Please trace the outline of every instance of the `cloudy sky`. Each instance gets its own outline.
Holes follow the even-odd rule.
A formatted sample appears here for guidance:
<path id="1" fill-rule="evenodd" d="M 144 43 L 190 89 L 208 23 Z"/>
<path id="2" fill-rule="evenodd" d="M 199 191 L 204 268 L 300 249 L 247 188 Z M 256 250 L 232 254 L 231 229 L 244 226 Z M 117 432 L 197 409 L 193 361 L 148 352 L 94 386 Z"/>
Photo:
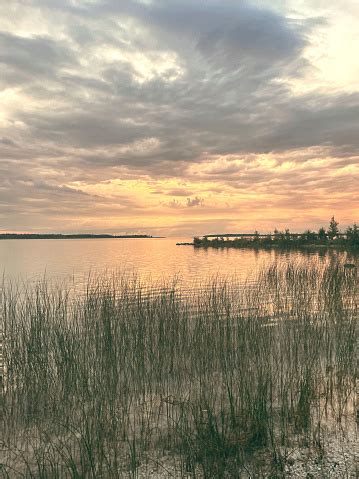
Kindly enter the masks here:
<path id="1" fill-rule="evenodd" d="M 11 0 L 0 5 L 0 231 L 87 232 L 139 233 L 177 235 L 259 230 L 264 232 L 287 226 L 293 231 L 325 225 L 333 213 L 343 227 L 358 220 L 359 189 L 359 4 L 357 0 Z"/>

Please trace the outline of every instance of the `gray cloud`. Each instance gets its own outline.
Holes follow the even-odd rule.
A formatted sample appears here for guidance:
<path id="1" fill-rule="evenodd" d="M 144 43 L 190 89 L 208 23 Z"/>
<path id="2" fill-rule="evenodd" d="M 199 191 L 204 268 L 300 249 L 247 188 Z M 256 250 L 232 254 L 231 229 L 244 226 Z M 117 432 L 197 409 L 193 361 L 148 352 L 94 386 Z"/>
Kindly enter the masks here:
<path id="1" fill-rule="evenodd" d="M 257 8 L 245 2 L 220 1 L 196 2 L 188 0 L 176 0 L 171 2 L 160 0 L 149 5 L 134 3 L 127 8 L 129 13 L 145 22 L 172 39 L 178 49 L 182 43 L 193 44 L 206 59 L 233 69 L 240 68 L 248 63 L 252 66 L 260 59 L 262 69 L 278 61 L 284 60 L 300 51 L 306 43 L 303 33 L 303 25 L 288 21 L 271 11 Z"/>
<path id="2" fill-rule="evenodd" d="M 197 196 L 193 198 L 187 198 L 187 207 L 191 207 L 190 208 L 203 205 L 203 199 Z"/>
<path id="3" fill-rule="evenodd" d="M 210 0 L 206 3 L 183 0 L 77 2 L 36 0 L 25 2 L 15 0 L 14 5 L 40 16 L 50 33 L 40 35 L 0 32 L 1 87 L 5 92 L 15 88 L 21 99 L 6 112 L 5 122 L 0 123 L 0 172 L 9 183 L 0 183 L 0 214 L 28 212 L 47 216 L 46 202 L 59 205 L 69 215 L 71 201 L 79 212 L 95 206 L 100 211 L 111 212 L 111 199 L 102 199 L 66 188 L 66 182 L 82 180 L 91 183 L 130 176 L 218 181 L 234 189 L 248 189 L 254 185 L 261 191 L 288 191 L 286 187 L 300 184 L 332 191 L 327 170 L 301 172 L 293 179 L 288 172 L 273 172 L 256 164 L 254 156 L 269 152 L 280 153 L 313 147 L 337 158 L 329 167 L 340 170 L 357 164 L 358 139 L 359 93 L 337 92 L 333 94 L 322 92 L 294 95 L 284 80 L 299 80 L 313 68 L 303 54 L 315 29 L 325 23 L 323 19 L 293 20 L 268 9 L 257 7 L 247 1 Z M 246 159 L 239 165 L 230 161 L 194 177 L 189 171 L 191 166 L 224 154 Z M 163 189 L 164 195 L 188 197 L 188 207 L 201 205 L 200 198 L 194 197 L 189 184 L 188 189 Z M 350 175 L 340 180 L 341 187 L 352 190 Z M 138 206 L 123 198 L 121 203 L 133 212 Z M 291 161 L 300 164 L 312 161 L 299 155 Z"/>
<path id="4" fill-rule="evenodd" d="M 48 37 L 40 36 L 33 38 L 28 38 L 4 32 L 0 32 L 0 65 L 2 65 L 2 72 L 0 84 L 13 86 L 17 84 L 23 84 L 34 79 L 38 80 L 43 79 L 48 80 L 55 75 L 58 68 L 71 65 L 76 64 L 74 52 L 64 45 L 59 43 Z"/>

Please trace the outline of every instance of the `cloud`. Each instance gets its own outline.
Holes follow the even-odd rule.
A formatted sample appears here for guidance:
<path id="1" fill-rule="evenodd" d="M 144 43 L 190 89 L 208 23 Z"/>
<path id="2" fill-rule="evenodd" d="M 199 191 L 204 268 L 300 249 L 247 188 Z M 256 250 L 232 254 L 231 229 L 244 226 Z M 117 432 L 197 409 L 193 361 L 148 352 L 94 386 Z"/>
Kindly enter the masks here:
<path id="1" fill-rule="evenodd" d="M 30 38 L 23 37 L 5 32 L 0 32 L 0 63 L 2 66 L 1 84 L 5 86 L 12 85 L 10 86 L 25 84 L 35 78 L 38 80 L 43 79 L 48 80 L 56 76 L 57 69 L 76 64 L 75 54 L 64 45 L 48 37 L 43 37 L 39 36 Z"/>
<path id="2" fill-rule="evenodd" d="M 218 1 L 200 2 L 193 2 L 188 0 L 174 1 L 170 2 L 162 0 L 146 4 L 134 3 L 128 9 L 128 13 L 138 19 L 156 28 L 159 36 L 165 36 L 175 47 L 180 49 L 181 44 L 193 45 L 196 49 L 206 60 L 233 70 L 246 66 L 252 66 L 260 60 L 262 69 L 272 66 L 274 62 L 285 60 L 298 53 L 304 47 L 306 40 L 302 33 L 303 25 L 287 20 L 268 9 L 258 8 L 245 2 Z"/>
<path id="3" fill-rule="evenodd" d="M 203 199 L 196 196 L 192 200 L 191 198 L 187 198 L 187 207 L 193 208 L 191 207 L 201 206 L 203 203 Z"/>
<path id="4" fill-rule="evenodd" d="M 174 188 L 176 189 L 173 189 L 165 191 L 165 194 L 171 196 L 184 197 L 192 194 L 192 191 L 188 189 L 178 188 Z"/>
<path id="5" fill-rule="evenodd" d="M 173 199 L 170 201 L 163 201 L 162 204 L 164 206 L 173 209 L 178 209 L 193 208 L 201 206 L 205 205 L 204 204 L 204 199 L 197 196 L 193 198 L 187 197 L 185 202 L 181 201 L 177 199 Z M 182 195 L 178 195 L 176 196 L 180 196 Z"/>
<path id="6" fill-rule="evenodd" d="M 293 84 L 304 86 L 317 70 L 307 53 L 316 43 L 316 34 L 332 27 L 326 18 L 308 14 L 306 10 L 296 16 L 278 8 L 274 11 L 268 2 L 213 0 L 198 2 L 188 0 L 118 1 L 113 0 L 82 2 L 40 0 L 13 0 L 11 7 L 0 7 L 1 110 L 0 115 L 0 186 L 0 214 L 4 225 L 21 227 L 25 215 L 41 225 L 62 214 L 67 217 L 97 215 L 98 221 L 112 221 L 119 210 L 126 222 L 132 213 L 137 219 L 149 214 L 149 208 L 165 222 L 166 207 L 181 207 L 189 214 L 208 214 L 207 221 L 227 202 L 234 205 L 233 216 L 238 205 L 262 205 L 260 195 L 270 195 L 270 203 L 284 209 L 300 207 L 308 211 L 316 202 L 322 209 L 331 205 L 327 195 L 332 194 L 336 183 L 342 191 L 333 201 L 343 209 L 353 208 L 354 179 L 357 175 L 358 143 L 359 92 L 318 87 L 314 90 L 293 89 Z M 123 184 L 136 178 L 144 188 L 137 195 L 129 188 L 122 192 Z M 118 204 L 112 190 L 103 194 L 106 180 L 118 186 Z M 292 191 L 299 187 L 305 188 L 301 201 Z"/>
<path id="7" fill-rule="evenodd" d="M 8 138 L 0 138 L 0 145 L 2 145 L 6 147 L 16 147 L 16 143 L 15 142 Z"/>

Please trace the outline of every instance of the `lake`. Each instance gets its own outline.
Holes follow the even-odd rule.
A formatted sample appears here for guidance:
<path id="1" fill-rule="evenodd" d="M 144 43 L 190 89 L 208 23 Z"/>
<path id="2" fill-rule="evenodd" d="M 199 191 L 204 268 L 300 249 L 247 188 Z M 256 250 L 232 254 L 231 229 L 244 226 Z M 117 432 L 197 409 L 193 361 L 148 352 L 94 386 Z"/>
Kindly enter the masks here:
<path id="1" fill-rule="evenodd" d="M 151 239 L 92 239 L 38 240 L 0 240 L 0 269 L 6 278 L 33 282 L 45 277 L 52 280 L 61 281 L 73 280 L 78 286 L 86 282 L 89 274 L 101 274 L 107 271 L 116 271 L 136 273 L 141 279 L 164 280 L 178 276 L 186 283 L 197 283 L 204 279 L 216 275 L 236 276 L 239 280 L 243 280 L 259 269 L 273 262 L 303 261 L 310 262 L 328 262 L 339 258 L 343 261 L 351 262 L 356 261 L 349 253 L 323 250 L 319 252 L 311 250 L 305 252 L 291 251 L 240 249 L 193 248 L 192 246 L 177 246 L 176 242 L 191 241 L 191 238 L 155 238 Z"/>
<path id="2" fill-rule="evenodd" d="M 0 392 L 4 420 L 0 422 L 0 433 L 4 446 L 0 452 L 0 463 L 5 477 L 64 477 L 161 477 L 146 467 L 154 464 L 174 477 L 189 477 L 182 471 L 199 470 L 197 477 L 283 477 L 283 467 L 273 460 L 281 450 L 283 465 L 288 457 L 301 457 L 300 461 L 320 467 L 317 477 L 355 477 L 357 344 L 358 306 L 356 270 L 337 267 L 337 261 L 353 261 L 348 254 L 331 251 L 301 253 L 243 249 L 194 249 L 190 246 L 176 246 L 176 239 L 16 240 L 0 241 L 0 256 L 5 275 L 30 281 L 25 290 L 10 286 L 0 294 L 0 331 L 4 323 L 4 353 L 2 359 L 0 333 L 0 372 L 3 388 Z M 116 269 L 135 272 L 146 281 L 135 283 L 99 281 L 83 295 L 81 291 L 90 271 L 99 273 Z M 43 285 L 31 287 L 46 271 L 46 277 L 64 280 L 74 278 L 74 287 L 59 291 Z M 185 282 L 181 288 L 156 291 L 147 277 L 157 280 L 172 277 L 178 273 Z M 282 267 L 271 268 L 245 286 L 240 281 L 274 261 Z M 229 283 L 206 286 L 207 277 L 216 274 L 229 276 Z M 323 458 L 335 459 L 335 476 L 332 462 L 324 463 Z M 239 476 L 244 461 L 248 475 Z M 273 463 L 280 473 L 272 474 Z M 296 471 L 305 472 L 300 463 Z M 15 476 L 13 470 L 25 472 Z"/>

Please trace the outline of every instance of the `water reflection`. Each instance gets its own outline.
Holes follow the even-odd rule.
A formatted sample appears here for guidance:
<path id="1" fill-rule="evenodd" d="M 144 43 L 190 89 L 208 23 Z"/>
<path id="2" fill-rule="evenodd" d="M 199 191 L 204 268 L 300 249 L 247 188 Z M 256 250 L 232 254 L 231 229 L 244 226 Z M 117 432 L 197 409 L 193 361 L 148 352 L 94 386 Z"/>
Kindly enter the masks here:
<path id="1" fill-rule="evenodd" d="M 107 271 L 119 271 L 135 272 L 140 278 L 158 281 L 179 276 L 183 283 L 199 283 L 206 277 L 218 275 L 234 276 L 242 281 L 259 269 L 274 262 L 309 262 L 335 262 L 339 259 L 344 262 L 358 263 L 358 256 L 351 253 L 323 249 L 315 250 L 293 251 L 273 249 L 267 250 L 223 248 L 196 249 L 190 246 L 177 246 L 176 242 L 189 241 L 189 238 L 162 238 L 160 239 L 118 239 L 64 240 L 0 240 L 0 266 L 6 277 L 20 278 L 26 281 L 35 281 L 44 276 L 61 281 L 70 279 L 76 283 L 86 283 L 89 274 L 102 274 Z"/>

